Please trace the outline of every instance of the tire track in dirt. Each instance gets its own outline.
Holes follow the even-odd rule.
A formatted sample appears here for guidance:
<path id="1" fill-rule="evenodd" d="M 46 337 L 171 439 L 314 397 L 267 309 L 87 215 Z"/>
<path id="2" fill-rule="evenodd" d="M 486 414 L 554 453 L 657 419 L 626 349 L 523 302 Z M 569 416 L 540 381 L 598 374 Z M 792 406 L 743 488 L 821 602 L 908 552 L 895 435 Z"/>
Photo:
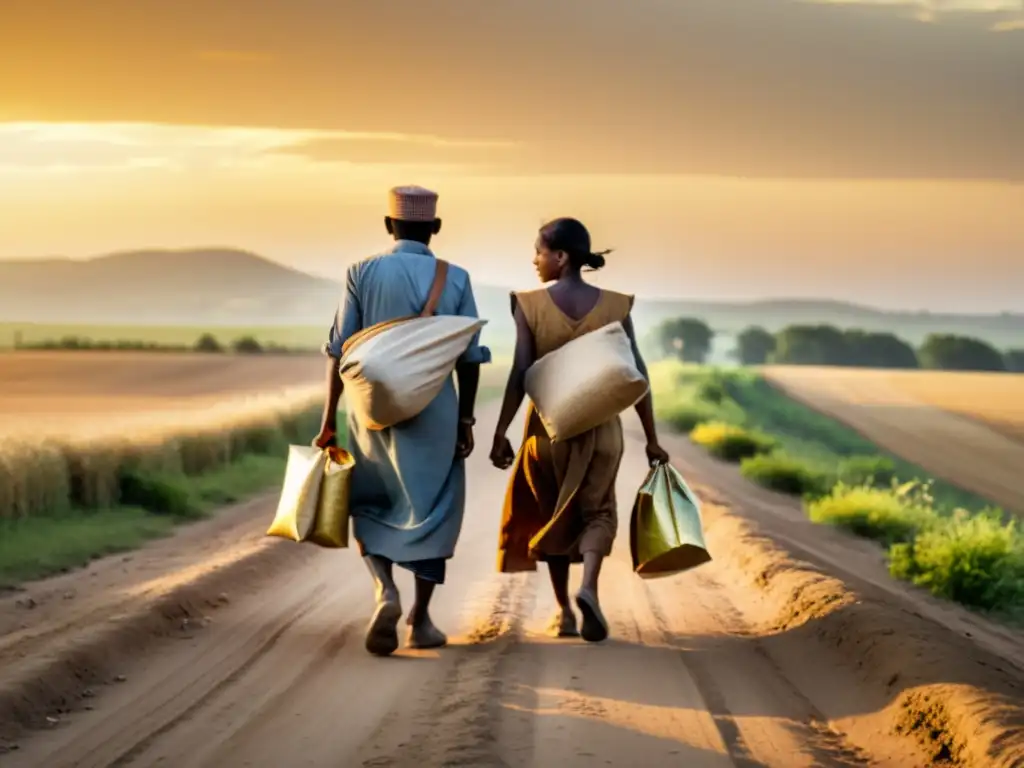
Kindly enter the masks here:
<path id="1" fill-rule="evenodd" d="M 204 675 L 200 680 L 206 689 L 198 693 L 190 693 L 183 696 L 184 701 L 190 701 L 181 711 L 170 715 L 163 723 L 147 733 L 122 754 L 110 760 L 108 765 L 115 768 L 128 765 L 159 737 L 169 732 L 179 724 L 194 717 L 209 701 L 239 680 L 261 659 L 269 653 L 287 631 L 312 609 L 312 604 L 307 604 L 288 614 L 272 633 L 260 642 L 249 644 L 237 654 L 230 654 L 238 658 L 220 659 L 213 667 L 214 675 L 208 677 Z M 312 666 L 321 659 L 315 657 L 304 665 L 303 672 L 293 685 L 298 685 L 309 677 Z M 327 656 L 334 656 L 347 635 L 342 634 L 330 642 Z M 314 597 L 323 590 L 317 589 L 310 597 Z"/>

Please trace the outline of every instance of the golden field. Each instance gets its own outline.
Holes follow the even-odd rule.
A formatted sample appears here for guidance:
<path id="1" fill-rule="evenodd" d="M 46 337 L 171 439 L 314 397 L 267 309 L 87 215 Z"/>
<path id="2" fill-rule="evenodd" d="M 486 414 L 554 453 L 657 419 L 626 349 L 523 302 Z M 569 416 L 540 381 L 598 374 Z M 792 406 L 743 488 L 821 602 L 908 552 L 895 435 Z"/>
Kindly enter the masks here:
<path id="1" fill-rule="evenodd" d="M 324 358 L 315 355 L 291 356 L 254 355 L 248 356 L 128 352 L 59 352 L 0 353 L 0 435 L 34 439 L 49 436 L 75 436 L 86 438 L 99 433 L 108 434 L 146 429 L 148 424 L 191 418 L 204 419 L 208 411 L 245 405 L 249 407 L 271 395 L 288 400 L 309 396 L 310 390 L 320 391 L 324 374 Z"/>
<path id="2" fill-rule="evenodd" d="M 307 442 L 314 434 L 322 401 L 323 358 L 139 353 L 78 352 L 38 353 L 0 354 L 0 517 L 21 518 L 76 508 L 103 509 L 122 502 L 126 472 L 150 476 L 170 472 L 197 475 L 226 466 L 241 455 L 275 452 L 289 441 Z"/>
<path id="3" fill-rule="evenodd" d="M 936 475 L 1016 512 L 1024 513 L 1024 375 L 917 371 L 897 371 L 791 366 L 767 366 L 760 370 L 767 380 L 786 394 L 849 425 L 877 445 L 916 464 Z"/>

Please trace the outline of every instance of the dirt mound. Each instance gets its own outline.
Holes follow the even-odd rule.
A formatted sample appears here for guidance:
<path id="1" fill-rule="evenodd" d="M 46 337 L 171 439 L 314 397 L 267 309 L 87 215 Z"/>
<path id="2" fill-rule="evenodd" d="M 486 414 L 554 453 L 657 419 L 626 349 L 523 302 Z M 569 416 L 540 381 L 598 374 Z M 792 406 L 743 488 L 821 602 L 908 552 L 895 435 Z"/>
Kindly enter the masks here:
<path id="1" fill-rule="evenodd" d="M 884 594 L 867 590 L 858 590 L 806 562 L 758 532 L 756 525 L 721 509 L 711 508 L 710 545 L 720 558 L 730 562 L 767 596 L 775 616 L 766 615 L 766 647 L 770 653 L 774 636 L 798 636 L 810 654 L 826 652 L 843 668 L 843 677 L 889 701 L 883 711 L 890 730 L 914 737 L 935 761 L 949 761 L 956 764 L 1007 768 L 1024 764 L 1024 670 L 983 650 L 968 638 L 956 635 L 917 613 L 893 604 Z"/>

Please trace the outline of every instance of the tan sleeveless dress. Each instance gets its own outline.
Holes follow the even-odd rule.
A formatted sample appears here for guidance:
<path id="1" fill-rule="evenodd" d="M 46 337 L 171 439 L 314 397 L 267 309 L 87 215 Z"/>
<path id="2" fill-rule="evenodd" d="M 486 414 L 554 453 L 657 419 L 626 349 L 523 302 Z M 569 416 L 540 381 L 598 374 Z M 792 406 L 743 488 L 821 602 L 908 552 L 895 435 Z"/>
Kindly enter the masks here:
<path id="1" fill-rule="evenodd" d="M 617 512 L 615 482 L 624 447 L 621 421 L 619 417 L 569 441 L 552 444 L 533 406 L 529 403 L 524 437 L 507 490 L 499 542 L 498 569 L 506 573 L 536 570 L 536 562 L 562 556 L 579 563 L 584 552 L 593 551 L 609 556 L 617 531 Z M 559 309 L 547 289 L 512 294 L 512 309 L 521 308 L 534 337 L 538 359 L 578 337 L 611 323 L 624 321 L 631 312 L 633 296 L 602 290 L 595 307 L 585 316 L 575 321 Z"/>

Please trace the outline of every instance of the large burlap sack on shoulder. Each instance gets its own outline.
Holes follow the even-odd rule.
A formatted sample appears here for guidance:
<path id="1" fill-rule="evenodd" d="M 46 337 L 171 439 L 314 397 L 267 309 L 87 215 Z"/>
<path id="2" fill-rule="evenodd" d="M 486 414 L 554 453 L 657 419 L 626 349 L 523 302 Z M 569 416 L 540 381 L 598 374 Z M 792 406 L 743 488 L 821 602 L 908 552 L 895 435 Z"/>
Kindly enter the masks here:
<path id="1" fill-rule="evenodd" d="M 552 441 L 565 441 L 610 420 L 636 404 L 648 393 L 648 383 L 637 367 L 630 340 L 621 323 L 616 322 L 581 336 L 537 361 L 527 372 L 525 385 L 527 394 L 533 402 Z"/>
<path id="2" fill-rule="evenodd" d="M 486 324 L 486 320 L 456 316 L 435 316 L 404 319 L 369 329 L 343 354 L 338 368 L 343 382 L 347 408 L 369 429 L 379 430 L 394 426 L 417 416 L 436 397 L 451 374 L 458 359 L 468 347 L 474 335 Z"/>

